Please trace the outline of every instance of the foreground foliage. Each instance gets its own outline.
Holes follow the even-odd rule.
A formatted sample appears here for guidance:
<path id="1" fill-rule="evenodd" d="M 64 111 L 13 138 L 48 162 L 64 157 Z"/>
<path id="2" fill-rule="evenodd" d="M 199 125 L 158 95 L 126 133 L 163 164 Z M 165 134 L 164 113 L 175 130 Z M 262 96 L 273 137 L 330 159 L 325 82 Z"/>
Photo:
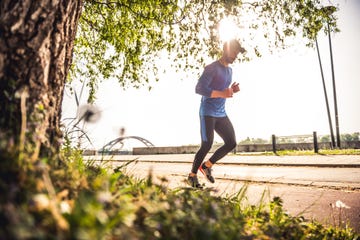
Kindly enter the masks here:
<path id="1" fill-rule="evenodd" d="M 141 180 L 135 179 L 126 174 L 126 166 L 122 166 L 114 170 L 106 170 L 106 165 L 99 167 L 92 163 L 83 163 L 80 152 L 67 150 L 63 152 L 67 160 L 49 168 L 44 161 L 38 163 L 22 181 L 23 191 L 19 192 L 7 185 L 5 180 L 1 179 L 1 189 L 5 194 L 1 194 L 0 221 L 2 227 L 0 231 L 0 239 L 360 239 L 358 235 L 348 228 L 326 227 L 316 222 L 307 222 L 303 217 L 292 217 L 283 210 L 281 198 L 275 198 L 267 204 L 261 202 L 259 206 L 253 206 L 246 204 L 246 188 L 242 189 L 237 195 L 219 197 L 210 190 L 201 191 L 188 188 L 167 189 L 165 178 L 162 184 L 153 184 L 151 174 L 147 179 Z"/>

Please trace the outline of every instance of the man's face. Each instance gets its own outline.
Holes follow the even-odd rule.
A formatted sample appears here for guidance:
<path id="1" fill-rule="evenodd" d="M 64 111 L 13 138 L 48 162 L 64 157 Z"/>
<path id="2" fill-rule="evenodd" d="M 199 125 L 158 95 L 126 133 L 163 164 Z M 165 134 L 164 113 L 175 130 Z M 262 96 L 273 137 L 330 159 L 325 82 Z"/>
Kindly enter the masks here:
<path id="1" fill-rule="evenodd" d="M 232 64 L 236 59 L 239 53 L 239 51 L 231 49 L 230 47 L 229 49 L 228 49 L 224 51 L 224 55 L 225 59 L 228 64 Z"/>

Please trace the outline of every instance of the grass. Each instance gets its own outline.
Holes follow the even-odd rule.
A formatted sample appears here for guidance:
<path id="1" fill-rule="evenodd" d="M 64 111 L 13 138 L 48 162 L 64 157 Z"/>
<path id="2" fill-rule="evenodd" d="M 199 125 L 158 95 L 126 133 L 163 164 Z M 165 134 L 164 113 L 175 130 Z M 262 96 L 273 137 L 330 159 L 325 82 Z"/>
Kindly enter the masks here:
<path id="1" fill-rule="evenodd" d="M 307 221 L 301 216 L 293 217 L 284 211 L 281 198 L 276 197 L 268 203 L 261 201 L 257 206 L 246 204 L 246 187 L 240 190 L 237 194 L 219 197 L 210 190 L 195 190 L 191 188 L 167 189 L 166 178 L 159 184 L 154 184 L 151 174 L 145 179 L 136 179 L 126 174 L 126 164 L 114 170 L 103 166 L 98 166 L 93 163 L 84 164 L 80 151 L 64 149 L 62 162 L 56 164 L 44 162 L 27 175 L 26 184 L 26 191 L 21 192 L 22 198 L 17 198 L 13 201 L 6 201 L 1 196 L 0 215 L 0 239 L 183 239 L 317 239 L 359 239 L 359 235 L 347 227 L 325 226 L 315 221 Z"/>
<path id="2" fill-rule="evenodd" d="M 312 150 L 280 150 L 276 152 L 276 154 L 272 152 L 262 152 L 248 153 L 244 153 L 240 152 L 235 154 L 239 155 L 243 155 L 260 156 L 264 155 L 265 156 L 300 156 L 321 155 L 360 155 L 360 149 L 322 149 L 317 153 L 316 153 Z"/>

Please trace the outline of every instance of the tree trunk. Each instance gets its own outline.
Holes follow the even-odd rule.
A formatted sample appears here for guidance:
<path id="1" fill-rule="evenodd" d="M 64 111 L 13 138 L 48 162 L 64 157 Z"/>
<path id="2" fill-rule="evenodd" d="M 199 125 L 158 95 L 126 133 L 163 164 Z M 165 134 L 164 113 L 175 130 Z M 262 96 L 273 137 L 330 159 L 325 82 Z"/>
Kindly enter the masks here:
<path id="1" fill-rule="evenodd" d="M 82 6 L 82 0 L 0 0 L 0 134 L 0 169 L 8 165 L 10 161 L 18 160 L 22 163 L 32 163 L 41 157 L 51 157 L 59 150 L 62 136 L 60 129 L 61 107 L 65 83 L 71 63 L 75 35 Z"/>
<path id="2" fill-rule="evenodd" d="M 82 7 L 82 0 L 43 0 L 39 1 L 29 0 L 0 0 L 0 7 L 0 137 L 0 173 L 1 185 L 0 190 L 9 191 L 10 186 L 19 186 L 18 192 L 21 192 L 21 182 L 27 174 L 27 169 L 35 162 L 45 156 L 51 161 L 60 148 L 62 136 L 60 129 L 61 109 L 64 88 L 69 69 L 71 64 L 74 40 L 78 22 Z M 6 201 L 6 197 L 2 195 L 1 199 Z M 10 200 L 15 197 L 8 196 Z"/>

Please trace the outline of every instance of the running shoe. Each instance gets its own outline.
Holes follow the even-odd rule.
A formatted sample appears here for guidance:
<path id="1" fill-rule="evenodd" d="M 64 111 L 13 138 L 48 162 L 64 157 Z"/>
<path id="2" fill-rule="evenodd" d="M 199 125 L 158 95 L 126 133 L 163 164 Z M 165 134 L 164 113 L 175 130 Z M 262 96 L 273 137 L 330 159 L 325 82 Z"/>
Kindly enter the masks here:
<path id="1" fill-rule="evenodd" d="M 189 175 L 187 179 L 188 184 L 193 187 L 196 188 L 202 188 L 202 186 L 199 182 L 197 176 L 191 176 Z"/>
<path id="2" fill-rule="evenodd" d="M 212 169 L 208 167 L 206 167 L 205 163 L 202 163 L 200 167 L 199 168 L 200 172 L 202 172 L 205 177 L 206 177 L 209 182 L 214 183 L 215 181 L 212 175 Z"/>

